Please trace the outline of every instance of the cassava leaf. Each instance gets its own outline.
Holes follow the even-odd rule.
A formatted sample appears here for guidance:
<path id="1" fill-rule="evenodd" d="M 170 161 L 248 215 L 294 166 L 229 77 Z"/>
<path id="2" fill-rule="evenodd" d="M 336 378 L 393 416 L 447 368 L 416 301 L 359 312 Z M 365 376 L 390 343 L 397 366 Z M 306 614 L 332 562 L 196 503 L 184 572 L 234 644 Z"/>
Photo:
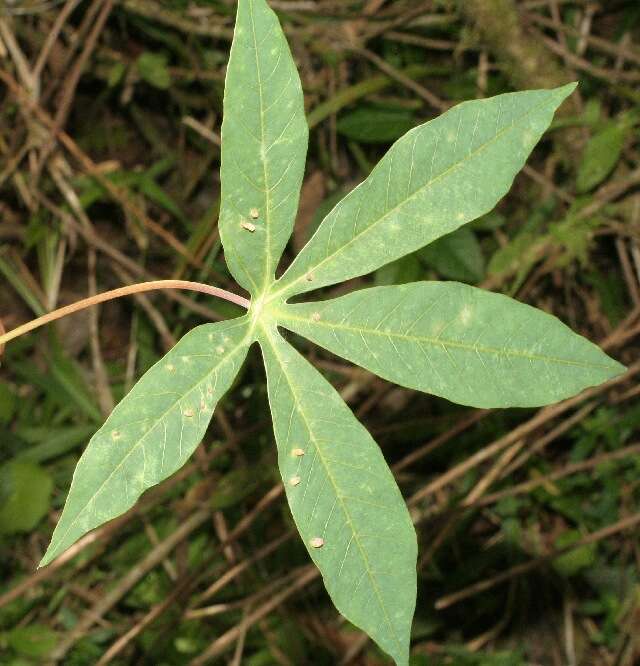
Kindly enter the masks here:
<path id="1" fill-rule="evenodd" d="M 64 510 L 40 567 L 48 564 L 88 531 L 120 515 L 133 506 L 143 491 L 168 477 L 184 464 L 203 437 L 217 402 L 231 385 L 246 355 L 250 342 L 248 316 L 227 322 L 203 325 L 192 330 L 160 361 L 148 371 L 112 413 L 103 426 L 93 437 L 77 466 Z"/>
<path id="2" fill-rule="evenodd" d="M 279 292 L 285 297 L 305 292 L 365 274 L 421 247 L 490 211 L 510 187 L 515 176 L 551 121 L 555 110 L 574 89 L 575 83 L 557 89 L 520 92 L 460 104 L 437 118 L 410 131 L 393 146 L 372 172 L 370 176 L 335 207 L 280 280 Z"/>
<path id="3" fill-rule="evenodd" d="M 330 384 L 274 330 L 262 334 L 260 341 L 267 370 L 269 398 L 278 448 L 278 460 L 290 507 L 299 532 L 312 558 L 322 573 L 326 587 L 336 607 L 349 620 L 363 629 L 400 664 L 408 664 L 409 637 L 416 596 L 416 535 L 405 504 L 393 477 L 377 445 Z"/>
<path id="4" fill-rule="evenodd" d="M 219 227 L 227 262 L 232 273 L 239 283 L 254 295 L 261 295 L 273 280 L 277 263 L 293 229 L 305 164 L 308 136 L 300 79 L 287 43 L 276 16 L 263 0 L 239 0 L 236 25 L 227 73 L 224 106 L 221 171 L 222 197 Z"/>
<path id="5" fill-rule="evenodd" d="M 457 403 L 479 407 L 527 407 L 543 405 L 574 395 L 586 387 L 599 384 L 621 373 L 625 368 L 610 358 L 595 345 L 572 331 L 555 317 L 504 296 L 457 283 L 419 282 L 405 285 L 365 289 L 333 300 L 303 304 L 282 306 L 279 312 L 279 323 L 339 355 L 401 385 L 441 396 Z"/>
<path id="6" fill-rule="evenodd" d="M 369 289 L 330 301 L 293 305 L 283 303 L 288 297 L 371 272 L 415 251 L 490 211 L 507 190 L 560 104 L 575 86 L 517 93 L 461 104 L 398 140 L 366 181 L 335 206 L 282 278 L 275 282 L 275 271 L 294 224 L 308 141 L 300 79 L 279 22 L 265 0 L 239 0 L 234 38 L 227 72 L 222 139 L 220 232 L 230 271 L 254 297 L 248 316 L 226 323 L 205 325 L 192 331 L 139 381 L 93 438 L 77 466 L 65 509 L 41 565 L 47 564 L 86 532 L 129 509 L 145 489 L 161 481 L 182 466 L 203 437 L 216 404 L 231 385 L 253 341 L 258 339 L 264 355 L 280 468 L 293 518 L 338 610 L 367 633 L 402 666 L 408 665 L 410 631 L 416 596 L 416 536 L 405 503 L 377 445 L 330 384 L 276 330 L 280 324 L 397 383 L 474 406 L 533 406 L 558 400 L 620 373 L 623 367 L 554 318 L 504 297 L 454 283 L 421 283 Z M 471 273 L 481 273 L 483 257 L 468 243 L 449 254 Z M 396 134 L 385 117 L 375 136 Z M 156 74 L 146 77 L 158 86 L 167 83 Z M 238 479 L 229 478 L 233 504 Z M 357 117 L 345 131 L 358 133 Z M 441 271 L 451 271 L 451 259 Z M 159 190 L 152 196 L 162 204 Z"/>

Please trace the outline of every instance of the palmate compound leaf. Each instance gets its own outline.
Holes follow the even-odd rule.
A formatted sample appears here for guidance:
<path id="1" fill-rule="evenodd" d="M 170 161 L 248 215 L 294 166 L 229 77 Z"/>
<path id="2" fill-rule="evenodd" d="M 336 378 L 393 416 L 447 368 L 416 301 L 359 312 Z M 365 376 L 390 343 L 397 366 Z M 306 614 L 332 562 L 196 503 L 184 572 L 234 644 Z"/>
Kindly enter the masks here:
<path id="1" fill-rule="evenodd" d="M 533 148 L 549 125 L 556 109 L 575 88 L 575 83 L 552 90 L 539 90 L 505 94 L 492 98 L 461 103 L 433 120 L 412 130 L 395 143 L 366 180 L 342 200 L 324 220 L 314 235 L 279 281 L 278 294 L 284 298 L 366 274 L 427 244 L 490 211 L 507 191 Z"/>
<path id="2" fill-rule="evenodd" d="M 417 547 L 415 531 L 401 494 L 378 446 L 331 385 L 273 329 L 264 329 L 259 339 L 267 369 L 268 391 L 278 450 L 278 460 L 290 508 L 301 536 L 313 560 L 321 571 L 327 589 L 337 609 L 348 619 L 361 628 L 400 664 L 408 664 L 410 632 L 416 597 L 416 567 Z"/>
<path id="3" fill-rule="evenodd" d="M 40 566 L 48 564 L 88 531 L 123 513 L 132 507 L 144 490 L 155 485 L 182 467 L 203 438 L 217 402 L 229 388 L 244 360 L 251 341 L 250 320 L 247 316 L 226 322 L 203 325 L 192 330 L 160 361 L 147 372 L 114 410 L 100 430 L 94 435 L 77 465 L 65 507 Z"/>
<path id="4" fill-rule="evenodd" d="M 597 385 L 623 372 L 625 367 L 609 357 L 595 345 L 575 333 L 555 317 L 502 295 L 453 282 L 418 282 L 411 284 L 364 289 L 333 300 L 282 306 L 277 314 L 280 325 L 304 336 L 325 348 L 397 384 L 443 397 L 460 404 L 478 407 L 532 407 L 552 403 L 573 395 L 590 386 Z"/>
<path id="5" fill-rule="evenodd" d="M 333 210 L 281 280 L 273 286 L 274 270 L 294 224 L 308 138 L 299 77 L 277 19 L 264 0 L 239 0 L 237 22 L 227 76 L 222 137 L 222 195 L 220 231 L 231 272 L 254 297 L 249 317 L 194 329 L 138 383 L 91 441 L 76 470 L 66 507 L 42 564 L 48 563 L 87 531 L 129 509 L 141 493 L 182 466 L 202 437 L 217 401 L 229 387 L 257 333 L 265 359 L 280 465 L 294 519 L 339 611 L 364 630 L 402 666 L 408 664 L 409 638 L 416 593 L 416 538 L 405 504 L 377 445 L 333 389 L 277 332 L 276 325 L 284 324 L 331 348 L 320 329 L 293 319 L 310 315 L 314 325 L 330 316 L 330 303 L 318 318 L 318 306 L 284 306 L 288 297 L 364 274 L 417 249 L 490 210 L 505 192 L 552 118 L 553 113 L 574 86 L 512 94 L 463 104 L 411 132 L 395 144 L 368 179 Z M 437 350 L 439 363 L 451 363 L 442 379 L 425 359 L 426 390 L 476 405 L 485 398 L 465 399 L 465 369 L 502 381 L 465 349 Z M 342 313 L 330 332 L 339 352 L 402 384 L 424 388 L 419 376 L 404 374 L 403 349 L 393 349 L 398 368 L 361 332 L 362 347 L 337 327 L 348 321 Z M 572 374 L 562 390 L 569 394 L 618 372 L 618 368 L 594 354 L 594 367 L 602 362 L 601 377 L 579 378 L 572 363 L 566 364 Z M 463 301 L 447 326 L 426 332 L 439 343 L 467 319 Z M 498 400 L 508 400 L 496 382 L 481 387 Z M 403 330 L 396 303 L 385 314 Z M 496 353 L 505 366 L 522 362 Z M 495 348 L 518 348 L 502 337 Z M 584 343 L 568 345 L 587 355 Z M 554 400 L 552 385 L 548 394 L 535 400 Z M 442 321 L 447 309 L 432 313 Z M 531 396 L 540 390 L 536 376 Z M 481 342 L 474 340 L 476 356 Z"/>
<path id="6" fill-rule="evenodd" d="M 236 280 L 256 297 L 263 294 L 272 283 L 278 261 L 293 229 L 307 152 L 308 131 L 300 79 L 286 40 L 276 16 L 264 0 L 239 0 L 235 32 L 227 71 L 222 132 L 221 184 L 222 194 L 219 227 L 228 265 Z"/>

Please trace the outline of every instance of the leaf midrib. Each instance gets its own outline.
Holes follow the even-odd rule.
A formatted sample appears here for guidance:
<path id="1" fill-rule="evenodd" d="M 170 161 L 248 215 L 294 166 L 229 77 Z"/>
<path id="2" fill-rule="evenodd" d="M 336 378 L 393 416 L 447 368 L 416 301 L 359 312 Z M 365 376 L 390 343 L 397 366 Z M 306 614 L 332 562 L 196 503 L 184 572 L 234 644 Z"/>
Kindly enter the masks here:
<path id="1" fill-rule="evenodd" d="M 271 195 L 268 177 L 267 160 L 267 154 L 260 153 L 260 157 L 263 167 L 265 206 L 265 223 L 266 241 L 265 264 L 263 279 L 263 294 L 270 285 L 271 276 L 272 254 L 271 215 Z M 253 8 L 253 3 L 249 1 L 249 9 L 252 27 L 252 33 L 254 45 L 254 50 L 256 66 L 256 74 L 258 81 L 258 89 L 260 112 L 261 146 L 261 150 L 266 150 L 264 107 L 263 90 L 260 66 L 258 52 L 258 46 Z"/>
<path id="2" fill-rule="evenodd" d="M 344 501 L 345 497 L 340 492 L 314 433 L 304 411 L 298 407 L 302 404 L 294 385 L 287 371 L 287 365 L 278 352 L 277 345 L 272 338 L 272 333 L 263 327 L 264 334 L 261 339 L 267 338 L 272 349 L 280 365 L 281 373 L 285 376 L 298 410 L 301 416 L 328 478 L 333 488 L 338 502 L 343 512 L 364 563 L 365 569 L 375 591 L 378 603 L 383 613 L 386 622 L 400 651 L 403 649 L 394 626 L 391 621 L 377 583 L 366 552 L 360 541 L 360 536 L 355 527 L 348 509 Z M 282 344 L 288 344 L 283 339 Z"/>
<path id="3" fill-rule="evenodd" d="M 551 100 L 547 99 L 531 108 L 510 125 L 502 129 L 493 137 L 417 189 L 410 195 L 370 224 L 329 255 L 316 264 L 307 269 L 312 272 L 316 271 L 326 263 L 338 256 L 351 245 L 380 224 L 388 217 L 398 211 L 409 202 L 430 188 L 437 182 L 453 172 L 486 149 L 506 133 L 512 130 L 533 113 L 550 103 Z M 298 259 L 304 254 L 304 248 L 280 279 L 276 281 L 276 284 L 281 282 L 285 283 L 282 287 L 271 295 L 271 300 L 279 297 L 283 294 L 290 296 L 295 295 L 293 287 L 305 278 L 305 272 L 286 285 L 286 279 L 288 273 L 294 269 Z M 325 219 L 328 219 L 347 199 L 343 199 Z M 354 190 L 352 194 L 370 180 L 366 179 Z M 408 136 L 413 131 L 417 131 L 423 126 L 419 126 L 404 136 Z M 459 107 L 469 104 L 474 102 L 463 102 Z M 322 223 L 314 235 L 319 233 Z M 490 101 L 491 97 L 481 101 Z M 313 236 L 308 244 L 313 243 Z M 555 101 L 555 97 L 550 98 Z"/>
<path id="4" fill-rule="evenodd" d="M 248 333 L 229 354 L 225 355 L 216 366 L 211 369 L 204 378 L 200 379 L 187 390 L 182 393 L 182 397 L 176 401 L 158 417 L 155 424 L 146 432 L 136 442 L 88 500 L 78 512 L 69 525 L 66 531 L 57 540 L 57 544 L 62 543 L 91 502 L 100 494 L 106 485 L 132 454 L 146 440 L 147 436 L 154 432 L 167 416 L 180 402 L 184 397 L 192 392 L 200 385 L 205 382 L 227 362 L 241 349 L 245 346 L 252 332 Z M 245 321 L 237 326 L 248 325 Z M 57 546 L 51 548 L 52 552 L 55 552 Z M 161 359 L 159 363 L 163 363 L 165 359 Z M 103 428 L 107 426 L 108 420 L 103 426 Z"/>
<path id="5" fill-rule="evenodd" d="M 508 349 L 505 347 L 501 349 L 476 345 L 435 337 L 410 335 L 392 331 L 387 331 L 347 325 L 342 323 L 335 323 L 321 320 L 317 321 L 280 311 L 278 315 L 278 322 L 284 324 L 287 320 L 303 322 L 310 327 L 344 330 L 354 333 L 376 335 L 380 337 L 389 337 L 412 342 L 428 344 L 434 347 L 449 347 L 470 352 L 491 354 L 499 356 L 525 358 L 530 360 L 582 368 L 611 369 L 613 365 L 575 361 L 532 353 L 521 350 Z"/>

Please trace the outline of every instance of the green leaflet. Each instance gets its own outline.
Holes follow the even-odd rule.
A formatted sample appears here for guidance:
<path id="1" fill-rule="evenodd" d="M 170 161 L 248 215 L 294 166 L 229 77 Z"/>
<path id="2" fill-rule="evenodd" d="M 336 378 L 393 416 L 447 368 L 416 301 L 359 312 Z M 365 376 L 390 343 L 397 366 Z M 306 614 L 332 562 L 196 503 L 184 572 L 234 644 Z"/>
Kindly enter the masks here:
<path id="1" fill-rule="evenodd" d="M 481 246 L 474 232 L 468 226 L 460 228 L 452 233 L 442 237 L 427 246 L 417 253 L 421 260 L 435 269 L 441 277 L 452 280 L 458 280 L 463 282 L 476 283 L 481 281 L 485 274 L 485 261 Z"/>
<path id="2" fill-rule="evenodd" d="M 330 384 L 275 331 L 264 332 L 259 339 L 267 370 L 269 398 L 278 448 L 279 467 L 286 487 L 287 498 L 299 532 L 312 558 L 322 573 L 326 587 L 335 605 L 343 615 L 366 632 L 400 664 L 408 664 L 410 630 L 416 597 L 416 536 L 408 511 L 393 477 L 377 445 Z M 322 547 L 312 547 L 315 537 L 324 540 Z"/>
<path id="3" fill-rule="evenodd" d="M 30 461 L 14 459 L 0 466 L 0 536 L 32 531 L 48 513 L 53 485 L 53 479 L 47 470 Z"/>
<path id="4" fill-rule="evenodd" d="M 222 197 L 219 227 L 228 266 L 238 282 L 255 296 L 264 293 L 274 279 L 276 266 L 293 228 L 305 164 L 308 136 L 300 79 L 287 43 L 276 16 L 263 0 L 240 0 L 233 43 L 227 72 L 222 133 L 222 156 L 221 171 Z"/>
<path id="5" fill-rule="evenodd" d="M 576 182 L 576 188 L 579 193 L 586 193 L 602 182 L 609 174 L 619 161 L 627 134 L 628 128 L 623 125 L 611 123 L 591 138 L 585 149 L 582 161 L 579 167 Z"/>
<path id="6" fill-rule="evenodd" d="M 381 108 L 366 106 L 362 106 L 341 116 L 337 122 L 337 128 L 338 133 L 354 141 L 373 144 L 380 143 L 389 143 L 396 140 L 402 136 L 416 125 L 416 120 L 412 111 L 405 109 Z"/>
<path id="7" fill-rule="evenodd" d="M 504 296 L 457 283 L 420 282 L 410 284 L 366 289 L 332 300 L 281 307 L 279 323 L 339 355 L 395 383 L 446 398 L 456 403 L 480 407 L 530 407 L 548 404 L 571 396 L 590 386 L 599 384 L 623 372 L 624 367 L 610 358 L 595 345 L 572 331 L 555 317 Z"/>
<path id="8" fill-rule="evenodd" d="M 251 340 L 248 316 L 226 322 L 203 325 L 192 330 L 160 361 L 145 374 L 121 403 L 116 407 L 103 426 L 93 437 L 77 465 L 65 507 L 40 566 L 48 564 L 88 531 L 120 515 L 132 507 L 144 490 L 155 485 L 172 474 L 182 466 L 202 440 L 217 402 L 229 388 L 245 358 Z"/>
<path id="9" fill-rule="evenodd" d="M 510 187 L 515 176 L 551 121 L 555 110 L 574 89 L 576 84 L 570 84 L 554 90 L 540 90 L 506 94 L 487 99 L 462 103 L 435 119 L 409 132 L 392 147 L 366 180 L 334 208 L 279 281 L 279 293 L 286 297 L 360 276 L 415 250 L 490 211 Z"/>

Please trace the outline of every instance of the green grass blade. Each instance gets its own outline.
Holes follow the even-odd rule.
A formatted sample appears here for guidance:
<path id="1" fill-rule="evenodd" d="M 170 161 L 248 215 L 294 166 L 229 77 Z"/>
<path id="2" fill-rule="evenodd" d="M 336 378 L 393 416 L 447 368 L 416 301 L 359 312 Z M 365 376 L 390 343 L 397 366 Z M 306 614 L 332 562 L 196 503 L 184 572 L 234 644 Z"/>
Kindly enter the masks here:
<path id="1" fill-rule="evenodd" d="M 267 369 L 269 398 L 278 448 L 279 467 L 285 484 L 288 501 L 299 532 L 312 558 L 322 573 L 326 587 L 336 607 L 345 617 L 365 631 L 400 664 L 408 664 L 409 637 L 416 596 L 416 566 L 417 548 L 415 532 L 401 494 L 378 446 L 330 384 L 274 330 L 261 336 L 260 341 Z"/>
<path id="2" fill-rule="evenodd" d="M 305 165 L 308 137 L 300 79 L 286 40 L 276 16 L 264 0 L 240 0 L 226 81 L 222 133 L 222 161 L 221 165 L 222 201 L 219 225 L 227 262 L 232 273 L 239 283 L 254 295 L 263 293 L 274 278 L 276 266 L 292 232 Z"/>
<path id="3" fill-rule="evenodd" d="M 575 83 L 557 89 L 510 93 L 487 99 L 462 103 L 435 119 L 410 131 L 393 146 L 364 182 L 343 199 L 331 212 L 279 282 L 278 292 L 288 296 L 333 284 L 370 272 L 429 243 L 490 211 L 507 192 L 531 151 L 549 125 L 556 109 L 575 88 Z"/>
<path id="4" fill-rule="evenodd" d="M 504 296 L 454 282 L 420 282 L 412 284 L 365 289 L 333 300 L 284 306 L 279 314 L 279 323 L 333 352 L 397 384 L 443 397 L 457 403 L 479 407 L 532 407 L 552 403 L 575 394 L 587 387 L 599 384 L 623 372 L 625 367 L 610 358 L 595 345 L 575 333 L 555 317 Z"/>
<path id="5" fill-rule="evenodd" d="M 40 566 L 48 564 L 88 531 L 120 515 L 133 506 L 143 491 L 155 485 L 172 474 L 184 464 L 202 439 L 218 401 L 231 385 L 246 355 L 250 342 L 248 317 L 227 322 L 203 325 L 192 330 L 159 362 L 149 370 L 115 409 L 100 430 L 94 435 L 76 468 L 65 508 Z"/>

